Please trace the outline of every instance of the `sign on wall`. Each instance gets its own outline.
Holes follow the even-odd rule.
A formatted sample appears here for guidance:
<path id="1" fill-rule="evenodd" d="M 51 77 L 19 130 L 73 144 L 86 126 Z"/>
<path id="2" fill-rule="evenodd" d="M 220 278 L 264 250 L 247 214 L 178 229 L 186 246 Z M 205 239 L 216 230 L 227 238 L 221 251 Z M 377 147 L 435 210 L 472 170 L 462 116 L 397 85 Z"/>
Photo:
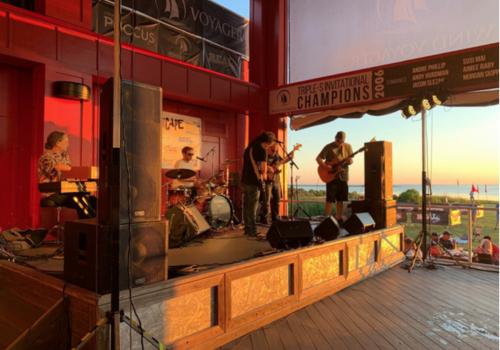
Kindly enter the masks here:
<path id="1" fill-rule="evenodd" d="M 183 157 L 181 150 L 186 146 L 192 147 L 194 151 L 193 162 L 195 172 L 200 169 L 200 164 L 196 157 L 200 157 L 201 147 L 201 119 L 193 117 L 167 112 L 163 112 L 162 117 L 162 169 L 173 169 L 176 162 Z"/>

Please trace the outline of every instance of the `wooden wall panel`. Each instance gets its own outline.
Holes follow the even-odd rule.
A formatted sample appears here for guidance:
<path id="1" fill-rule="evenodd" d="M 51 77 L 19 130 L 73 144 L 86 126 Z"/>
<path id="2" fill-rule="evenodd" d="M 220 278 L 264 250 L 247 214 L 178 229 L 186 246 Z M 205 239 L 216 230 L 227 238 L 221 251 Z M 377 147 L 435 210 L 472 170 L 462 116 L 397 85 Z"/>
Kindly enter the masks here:
<path id="1" fill-rule="evenodd" d="M 248 109 L 249 101 L 249 87 L 245 85 L 236 83 L 235 82 L 232 86 L 231 95 L 231 99 L 232 103 L 242 106 L 246 111 Z"/>
<path id="2" fill-rule="evenodd" d="M 188 75 L 188 86 L 189 92 L 192 97 L 207 100 L 210 98 L 210 74 L 206 72 L 198 71 L 190 67 Z"/>
<path id="3" fill-rule="evenodd" d="M 188 68 L 172 62 L 165 60 L 162 63 L 162 87 L 165 92 L 176 94 L 187 94 L 188 90 Z"/>
<path id="4" fill-rule="evenodd" d="M 211 96 L 213 99 L 227 103 L 231 103 L 231 82 L 223 78 L 214 75 L 211 79 Z"/>
<path id="5" fill-rule="evenodd" d="M 89 30 L 92 30 L 92 0 L 73 0 L 69 1 L 65 0 L 37 0 L 35 3 L 35 11 L 41 14 L 76 25 Z"/>
<path id="6" fill-rule="evenodd" d="M 57 37 L 56 26 L 43 24 L 19 17 L 19 16 L 11 15 L 11 23 L 13 31 L 12 36 L 13 40 L 12 47 L 15 51 L 28 56 L 32 59 L 39 58 L 44 61 L 57 59 Z"/>
<path id="7" fill-rule="evenodd" d="M 139 78 L 142 83 L 154 86 L 162 86 L 161 80 L 162 76 L 161 68 L 162 70 L 162 63 L 160 58 L 145 55 L 138 53 L 134 53 L 133 70 L 133 76 L 137 81 Z"/>
<path id="8" fill-rule="evenodd" d="M 8 24 L 9 22 L 7 18 L 7 12 L 3 11 L 0 11 L 0 47 L 7 47 L 9 42 L 9 39 L 8 34 L 9 36 Z"/>
<path id="9" fill-rule="evenodd" d="M 96 48 L 97 44 L 95 39 L 91 37 L 85 37 L 74 35 L 68 32 L 60 30 L 59 32 L 60 50 L 60 61 L 66 63 L 70 66 L 81 67 L 85 67 L 90 69 L 93 71 L 97 70 L 97 50 Z"/>

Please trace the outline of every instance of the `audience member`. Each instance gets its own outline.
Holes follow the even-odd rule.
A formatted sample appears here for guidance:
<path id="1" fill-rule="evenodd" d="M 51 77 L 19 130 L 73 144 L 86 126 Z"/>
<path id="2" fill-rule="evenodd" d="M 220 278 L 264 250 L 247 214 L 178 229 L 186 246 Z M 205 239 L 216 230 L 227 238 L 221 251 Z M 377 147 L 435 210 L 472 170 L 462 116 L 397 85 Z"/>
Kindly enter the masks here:
<path id="1" fill-rule="evenodd" d="M 472 221 L 472 225 L 474 226 L 476 225 L 477 209 L 477 205 L 474 200 L 471 200 L 471 207 L 473 207 L 473 209 L 471 211 Z"/>
<path id="2" fill-rule="evenodd" d="M 431 247 L 430 247 L 428 256 L 430 257 L 434 257 L 436 258 L 442 256 L 443 253 L 439 247 L 436 241 L 432 241 L 431 243 Z"/>
<path id="3" fill-rule="evenodd" d="M 439 240 L 439 234 L 435 232 L 432 232 L 431 235 L 431 242 L 433 241 L 438 242 Z"/>
<path id="4" fill-rule="evenodd" d="M 497 209 L 496 214 L 496 222 L 495 229 L 496 231 L 499 227 L 499 210 L 498 212 L 499 207 L 499 203 L 497 203 L 495 207 Z"/>
<path id="5" fill-rule="evenodd" d="M 454 238 L 452 241 L 451 236 L 452 234 L 448 231 L 444 231 L 442 236 L 443 237 L 439 238 L 439 243 L 445 248 L 451 250 L 456 249 L 456 241 Z"/>
<path id="6" fill-rule="evenodd" d="M 406 237 L 404 241 L 404 252 L 406 252 L 406 257 L 409 258 L 413 258 L 418 248 L 417 247 L 412 238 L 408 237 Z M 422 253 L 419 249 L 418 254 L 419 255 L 417 256 L 422 257 Z"/>

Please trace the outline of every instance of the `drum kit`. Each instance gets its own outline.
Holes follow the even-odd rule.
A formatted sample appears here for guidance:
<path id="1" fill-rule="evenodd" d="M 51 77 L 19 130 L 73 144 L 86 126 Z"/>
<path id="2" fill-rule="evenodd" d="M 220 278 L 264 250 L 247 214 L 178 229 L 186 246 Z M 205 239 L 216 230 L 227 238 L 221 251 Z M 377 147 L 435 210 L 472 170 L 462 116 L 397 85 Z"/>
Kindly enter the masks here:
<path id="1" fill-rule="evenodd" d="M 194 186 L 179 186 L 174 189 L 167 189 L 167 209 L 179 204 L 183 206 L 193 204 L 198 210 L 214 230 L 219 230 L 224 229 L 228 226 L 233 224 L 234 211 L 232 203 L 228 196 L 229 165 L 239 160 L 227 160 L 216 167 L 221 168 L 226 167 L 225 171 L 221 169 L 219 173 L 207 179 L 199 179 Z M 175 169 L 167 172 L 165 176 L 170 179 L 177 180 L 188 179 L 196 175 L 195 171 L 188 169 Z"/>

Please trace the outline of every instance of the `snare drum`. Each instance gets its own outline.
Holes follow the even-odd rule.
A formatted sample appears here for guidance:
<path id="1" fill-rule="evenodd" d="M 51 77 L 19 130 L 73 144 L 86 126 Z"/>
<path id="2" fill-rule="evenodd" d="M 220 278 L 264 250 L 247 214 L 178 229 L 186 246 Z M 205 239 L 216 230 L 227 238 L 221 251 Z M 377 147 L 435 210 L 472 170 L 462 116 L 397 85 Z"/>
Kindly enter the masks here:
<path id="1" fill-rule="evenodd" d="M 170 189 L 168 192 L 168 199 L 169 207 L 172 207 L 176 205 L 180 202 L 185 205 L 190 200 L 191 196 L 191 191 L 190 189 L 186 187 L 182 188 L 183 187 L 179 187 L 171 191 Z"/>

